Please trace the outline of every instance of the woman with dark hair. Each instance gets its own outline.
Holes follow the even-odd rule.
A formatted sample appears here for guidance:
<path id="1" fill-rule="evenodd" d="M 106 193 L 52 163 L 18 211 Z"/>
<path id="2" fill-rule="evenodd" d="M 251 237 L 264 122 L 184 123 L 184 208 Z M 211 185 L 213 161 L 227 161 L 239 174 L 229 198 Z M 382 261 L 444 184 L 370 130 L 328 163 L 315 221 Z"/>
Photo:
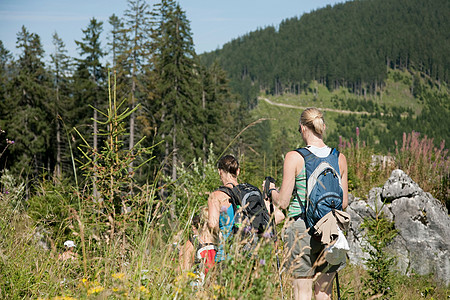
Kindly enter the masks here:
<path id="1" fill-rule="evenodd" d="M 291 151 L 286 154 L 283 169 L 283 180 L 279 192 L 271 182 L 269 191 L 275 204 L 283 209 L 288 209 L 288 215 L 290 219 L 286 228 L 284 238 L 288 254 L 287 262 L 293 276 L 294 299 L 311 299 L 314 285 L 315 300 L 331 299 L 332 289 L 332 283 L 337 266 L 332 266 L 325 264 L 319 264 L 319 258 L 323 250 L 322 243 L 307 233 L 307 227 L 304 218 L 306 203 L 306 179 L 305 160 L 298 151 Z M 323 140 L 323 135 L 326 127 L 322 113 L 317 108 L 307 108 L 301 115 L 299 127 L 299 131 L 306 145 L 306 149 L 317 157 L 324 158 L 336 152 L 326 145 Z M 341 179 L 343 195 L 342 200 L 342 209 L 346 209 L 348 202 L 347 161 L 343 153 L 338 153 L 335 159 Z M 295 192 L 292 198 L 293 192 L 295 187 Z"/>
<path id="2" fill-rule="evenodd" d="M 225 244 L 231 237 L 233 232 L 234 218 L 235 213 L 229 200 L 230 198 L 226 193 L 216 190 L 209 195 L 208 202 L 208 226 L 218 237 L 218 246 L 215 261 L 218 262 L 222 261 L 226 258 L 225 251 Z M 222 184 L 231 188 L 238 185 L 237 177 L 238 177 L 240 170 L 238 161 L 233 155 L 226 155 L 218 160 L 218 171 Z"/>

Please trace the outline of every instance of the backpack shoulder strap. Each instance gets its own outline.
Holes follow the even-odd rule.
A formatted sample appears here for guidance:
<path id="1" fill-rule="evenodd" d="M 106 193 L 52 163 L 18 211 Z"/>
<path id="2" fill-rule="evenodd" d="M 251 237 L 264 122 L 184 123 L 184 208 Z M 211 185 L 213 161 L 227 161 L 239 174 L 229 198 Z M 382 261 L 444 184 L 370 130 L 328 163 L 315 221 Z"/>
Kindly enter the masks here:
<path id="1" fill-rule="evenodd" d="M 218 186 L 220 187 L 216 190 L 219 191 L 220 191 L 226 194 L 230 197 L 234 196 L 233 195 L 232 190 L 230 187 L 224 186 Z"/>
<path id="2" fill-rule="evenodd" d="M 310 150 L 304 147 L 305 148 L 299 148 L 294 150 L 296 151 L 305 159 L 307 159 L 305 158 L 311 155 L 314 155 Z"/>
<path id="3" fill-rule="evenodd" d="M 229 200 L 232 205 L 235 212 L 237 211 L 237 206 L 240 205 L 241 202 L 238 191 L 236 191 L 237 186 L 235 186 L 232 188 L 225 186 L 220 186 L 217 190 L 222 192 L 229 196 L 230 198 Z"/>
<path id="4" fill-rule="evenodd" d="M 340 153 L 336 148 L 332 148 L 330 153 L 329 156 L 333 156 L 335 157 L 337 162 L 339 162 L 339 159 Z"/>

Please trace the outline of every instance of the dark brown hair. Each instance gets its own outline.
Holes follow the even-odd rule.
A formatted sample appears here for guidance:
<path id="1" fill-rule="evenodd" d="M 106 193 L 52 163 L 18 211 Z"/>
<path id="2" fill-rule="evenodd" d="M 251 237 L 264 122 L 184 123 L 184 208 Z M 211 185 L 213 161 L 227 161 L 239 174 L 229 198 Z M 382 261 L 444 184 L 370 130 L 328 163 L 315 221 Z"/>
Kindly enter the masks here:
<path id="1" fill-rule="evenodd" d="M 232 155 L 225 155 L 219 159 L 217 166 L 219 170 L 222 170 L 227 172 L 236 177 L 237 177 L 237 172 L 239 168 L 239 163 L 236 158 Z"/>

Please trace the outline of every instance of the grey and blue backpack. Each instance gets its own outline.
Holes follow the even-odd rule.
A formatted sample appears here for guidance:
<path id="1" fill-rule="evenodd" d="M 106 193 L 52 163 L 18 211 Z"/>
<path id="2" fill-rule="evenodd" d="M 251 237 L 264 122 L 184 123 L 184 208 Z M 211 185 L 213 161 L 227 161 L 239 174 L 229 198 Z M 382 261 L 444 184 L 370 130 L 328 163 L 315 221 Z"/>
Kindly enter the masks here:
<path id="1" fill-rule="evenodd" d="M 303 205 L 301 201 L 299 201 L 303 211 L 303 218 L 308 228 L 312 228 L 321 218 L 331 211 L 336 210 L 342 210 L 343 198 L 343 192 L 339 166 L 339 151 L 333 148 L 328 156 L 323 158 L 317 156 L 306 148 L 300 148 L 295 150 L 304 158 L 306 174 L 306 209 Z"/>

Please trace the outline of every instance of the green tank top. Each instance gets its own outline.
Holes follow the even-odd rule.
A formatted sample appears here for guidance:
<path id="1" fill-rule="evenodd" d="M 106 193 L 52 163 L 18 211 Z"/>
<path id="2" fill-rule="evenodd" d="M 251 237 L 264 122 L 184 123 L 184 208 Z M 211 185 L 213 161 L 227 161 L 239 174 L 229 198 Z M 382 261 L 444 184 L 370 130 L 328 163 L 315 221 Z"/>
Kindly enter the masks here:
<path id="1" fill-rule="evenodd" d="M 295 180 L 295 184 L 296 192 L 292 197 L 290 203 L 288 211 L 288 217 L 295 217 L 301 214 L 302 212 L 302 208 L 299 201 L 301 201 L 304 207 L 306 207 L 306 170 L 307 169 L 303 168 L 300 173 L 296 176 Z"/>

